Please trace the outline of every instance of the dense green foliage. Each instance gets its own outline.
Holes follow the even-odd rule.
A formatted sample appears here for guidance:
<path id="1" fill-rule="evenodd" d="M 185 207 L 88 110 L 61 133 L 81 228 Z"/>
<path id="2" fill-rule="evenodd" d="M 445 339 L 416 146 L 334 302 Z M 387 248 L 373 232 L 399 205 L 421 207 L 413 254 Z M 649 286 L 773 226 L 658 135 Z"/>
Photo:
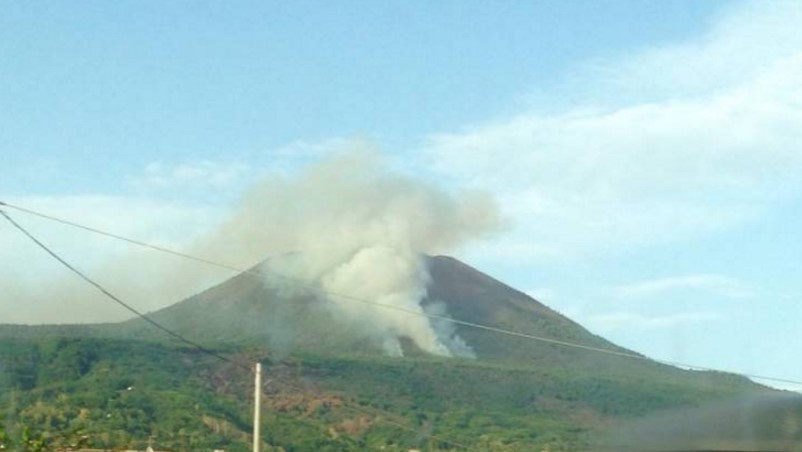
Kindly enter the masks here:
<path id="1" fill-rule="evenodd" d="M 468 360 L 426 358 L 402 359 L 365 356 L 339 356 L 306 354 L 278 359 L 262 356 L 266 374 L 264 429 L 264 442 L 277 450 L 295 451 L 379 449 L 393 450 L 454 448 L 456 443 L 474 450 L 531 450 L 535 447 L 572 450 L 585 448 L 589 432 L 612 421 L 678 406 L 685 406 L 761 390 L 741 379 L 723 375 L 662 372 L 662 377 L 645 366 L 639 372 L 622 375 L 581 373 L 567 369 L 519 367 Z M 147 342 L 90 338 L 48 338 L 38 339 L 0 339 L 0 408 L 6 421 L 0 439 L 23 450 L 51 450 L 81 442 L 93 447 L 145 447 L 149 442 L 177 450 L 248 450 L 251 412 L 250 399 L 252 376 L 241 368 L 194 350 Z M 259 355 L 229 354 L 232 358 L 248 362 Z"/>
<path id="2" fill-rule="evenodd" d="M 685 409 L 772 392 L 744 378 L 721 373 L 693 372 L 659 364 L 616 346 L 529 297 L 453 259 L 427 257 L 432 279 L 425 304 L 439 304 L 457 319 L 613 351 L 605 354 L 456 325 L 453 332 L 468 344 L 478 359 L 438 358 L 424 354 L 409 338 L 401 341 L 406 358 L 389 358 L 382 355 L 381 341 L 367 328 L 345 322 L 321 299 L 303 291 L 277 291 L 255 273 L 242 274 L 186 300 L 152 314 L 153 319 L 237 362 L 262 361 L 265 367 L 263 430 L 266 450 L 301 451 L 383 450 L 388 451 L 468 449 L 477 451 L 586 450 L 598 429 L 672 409 Z M 196 350 L 177 346 L 139 318 L 118 324 L 31 326 L 0 325 L 0 438 L 16 450 L 58 450 L 79 443 L 98 448 L 143 448 L 149 443 L 173 450 L 249 450 L 253 375 L 248 370 Z"/>
<path id="3" fill-rule="evenodd" d="M 209 361 L 196 353 L 140 343 L 86 339 L 46 339 L 38 341 L 3 340 L 0 354 L 3 364 L 2 403 L 8 414 L 6 428 L 10 437 L 21 438 L 25 428 L 39 432 L 45 441 L 56 444 L 65 436 L 75 436 L 75 431 L 88 437 L 88 443 L 96 447 L 117 446 L 142 446 L 151 436 L 175 445 L 207 447 L 228 441 L 213 434 L 199 434 L 203 427 L 203 416 L 210 413 L 240 427 L 247 426 L 247 419 L 236 404 L 224 399 L 212 397 L 196 374 Z"/>

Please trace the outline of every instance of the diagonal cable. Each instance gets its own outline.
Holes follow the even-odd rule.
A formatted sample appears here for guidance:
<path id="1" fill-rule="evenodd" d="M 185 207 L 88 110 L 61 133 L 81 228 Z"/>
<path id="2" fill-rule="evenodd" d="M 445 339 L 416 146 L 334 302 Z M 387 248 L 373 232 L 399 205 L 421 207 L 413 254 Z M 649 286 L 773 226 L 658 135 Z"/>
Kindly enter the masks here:
<path id="1" fill-rule="evenodd" d="M 112 300 L 160 330 L 174 338 L 191 346 L 200 351 L 251 373 L 254 371 L 249 365 L 230 359 L 203 346 L 166 327 L 142 313 L 112 293 L 100 284 L 85 274 L 68 262 L 38 239 L 8 215 L 4 210 L 0 209 L 0 214 L 32 241 L 60 263 Z M 418 430 L 411 426 L 388 418 L 379 418 L 382 422 L 413 433 L 420 434 Z M 428 438 L 459 448 L 464 449 L 468 446 L 431 434 L 423 434 Z M 376 414 L 365 407 L 352 404 L 343 404 L 343 408 L 364 414 L 376 416 Z M 289 387 L 299 390 L 298 386 Z M 8 205 L 0 201 L 0 205 Z"/>
<path id="2" fill-rule="evenodd" d="M 174 331 L 168 328 L 144 314 L 112 293 L 100 284 L 68 262 L 38 239 L 8 215 L 4 210 L 0 209 L 0 214 L 8 220 L 11 224 L 52 257 L 68 269 L 77 275 L 82 279 L 94 287 L 104 295 L 134 314 L 170 336 L 195 348 L 202 352 L 226 362 L 236 365 L 251 372 L 250 366 L 238 362 L 230 359 L 193 341 Z"/>
<path id="3" fill-rule="evenodd" d="M 166 248 L 87 226 L 30 209 L 0 201 L 0 206 L 6 206 L 45 219 L 161 252 L 188 259 L 236 272 L 261 277 L 268 274 L 327 297 L 332 297 L 405 313 L 411 315 L 430 318 L 468 327 L 513 337 L 577 349 L 634 359 L 652 362 L 701 371 L 726 372 L 719 369 L 675 361 L 651 358 L 637 353 L 598 347 L 505 329 L 499 327 L 456 319 L 448 316 L 428 313 L 388 304 L 364 299 L 344 294 L 328 291 L 308 282 L 265 269 L 259 270 L 242 268 Z M 798 385 L 802 386 L 802 380 L 797 380 L 756 374 L 726 371 L 728 373 L 761 380 Z"/>

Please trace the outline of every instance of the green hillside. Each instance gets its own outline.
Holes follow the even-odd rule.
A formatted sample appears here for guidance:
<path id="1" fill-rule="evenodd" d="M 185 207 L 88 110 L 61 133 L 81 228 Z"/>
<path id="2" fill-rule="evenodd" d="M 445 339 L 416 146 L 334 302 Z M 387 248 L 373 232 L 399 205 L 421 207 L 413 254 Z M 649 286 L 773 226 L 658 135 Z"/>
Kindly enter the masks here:
<path id="1" fill-rule="evenodd" d="M 697 406 L 713 401 L 762 392 L 742 379 L 710 374 L 699 375 L 692 381 L 680 374 L 656 380 L 641 375 L 613 376 L 584 374 L 556 368 L 536 369 L 488 364 L 470 360 L 419 358 L 344 357 L 301 355 L 281 359 L 265 356 L 265 400 L 264 437 L 267 444 L 289 450 L 395 450 L 424 447 L 434 450 L 454 448 L 454 443 L 468 446 L 468 450 L 532 450 L 533 446 L 570 450 L 585 449 L 593 429 L 667 408 Z M 5 415 L 7 434 L 19 443 L 26 428 L 52 445 L 83 438 L 92 447 L 143 447 L 151 437 L 161 446 L 182 450 L 247 450 L 249 444 L 251 376 L 244 369 L 193 350 L 131 340 L 53 338 L 37 340 L 1 340 L 0 355 L 3 365 L 0 406 Z M 240 352 L 225 355 L 248 363 L 257 355 Z"/>
<path id="2" fill-rule="evenodd" d="M 266 346 L 272 349 L 322 352 L 383 354 L 375 340 L 365 336 L 357 325 L 345 324 L 326 308 L 326 300 L 307 290 L 278 291 L 266 284 L 268 276 L 260 276 L 260 266 L 250 272 L 239 275 L 188 299 L 152 314 L 152 318 L 174 330 L 205 343 Z M 602 348 L 633 353 L 589 332 L 581 326 L 530 297 L 450 257 L 425 257 L 431 276 L 427 297 L 422 305 L 437 303 L 444 306 L 447 315 L 465 321 Z M 559 361 L 567 365 L 578 365 L 582 359 L 590 366 L 607 365 L 584 352 L 576 353 L 566 348 L 489 333 L 461 325 L 455 325 L 456 332 L 473 349 L 480 360 L 538 365 L 538 361 Z M 97 327 L 97 334 L 143 339 L 153 337 L 152 327 L 139 318 L 118 325 Z M 417 352 L 408 340 L 404 344 L 407 354 Z M 382 309 L 369 305 L 359 305 L 363 309 Z M 348 303 L 360 303 L 353 300 L 344 300 Z"/>
<path id="3" fill-rule="evenodd" d="M 257 277 L 244 274 L 152 315 L 155 320 L 235 361 L 249 363 L 259 359 L 265 365 L 264 437 L 268 451 L 373 450 L 397 451 L 463 449 L 481 451 L 586 450 L 606 431 L 650 415 L 678 409 L 694 410 L 745 397 L 766 397 L 778 393 L 741 377 L 723 373 L 687 371 L 649 361 L 561 346 L 457 325 L 455 332 L 476 352 L 476 359 L 431 357 L 417 349 L 410 340 L 404 340 L 405 358 L 385 357 L 369 337 L 338 321 L 320 306 L 326 301 L 299 291 L 289 304 Z M 13 450 L 51 450 L 78 442 L 97 448 L 143 447 L 149 442 L 174 450 L 249 450 L 252 378 L 247 370 L 175 342 L 142 321 L 134 320 L 118 324 L 43 326 L 0 325 L 0 408 L 4 421 L 1 435 Z M 427 260 L 432 278 L 426 303 L 442 303 L 453 318 L 630 354 L 529 297 L 451 258 L 438 257 Z M 764 414 L 766 433 L 790 418 Z"/>

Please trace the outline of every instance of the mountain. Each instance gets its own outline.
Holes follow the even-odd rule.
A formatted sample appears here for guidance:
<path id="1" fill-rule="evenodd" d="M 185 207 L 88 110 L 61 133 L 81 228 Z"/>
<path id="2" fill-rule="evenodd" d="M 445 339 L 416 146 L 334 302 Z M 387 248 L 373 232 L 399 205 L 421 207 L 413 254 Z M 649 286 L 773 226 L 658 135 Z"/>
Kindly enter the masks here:
<path id="1" fill-rule="evenodd" d="M 313 291 L 301 290 L 288 292 L 271 289 L 262 275 L 261 264 L 218 285 L 150 315 L 152 319 L 185 336 L 207 345 L 264 347 L 278 354 L 305 352 L 345 355 L 359 354 L 380 355 L 383 350 L 373 337 L 367 336 L 353 325 L 345 324 L 326 308 L 326 301 Z M 452 257 L 444 256 L 424 256 L 431 278 L 422 305 L 440 304 L 445 307 L 445 315 L 462 322 L 489 326 L 509 331 L 638 356 L 636 352 L 617 346 L 529 296 Z M 475 353 L 478 361 L 524 368 L 573 369 L 618 375 L 634 372 L 659 378 L 666 376 L 694 378 L 703 373 L 680 370 L 645 359 L 640 360 L 498 333 L 456 323 L 455 332 Z M 136 318 L 120 324 L 105 327 L 113 337 L 146 339 L 163 336 L 142 320 Z M 423 354 L 411 341 L 401 341 L 406 356 L 419 356 Z M 344 300 L 365 309 L 382 309 L 352 300 Z"/>
<path id="2" fill-rule="evenodd" d="M 282 294 L 265 283 L 266 277 L 260 277 L 260 265 L 199 294 L 152 314 L 151 318 L 178 332 L 207 343 L 264 345 L 270 348 L 297 350 L 354 351 L 380 353 L 381 349 L 368 338 L 361 336 L 350 324 L 350 331 L 344 332 L 345 325 L 330 312 L 316 292 L 302 290 Z M 510 287 L 451 257 L 424 257 L 431 277 L 422 305 L 440 304 L 445 307 L 445 315 L 465 322 L 492 326 L 503 329 L 606 349 L 632 353 L 588 332 L 583 327 L 525 294 Z M 571 361 L 580 356 L 587 357 L 587 352 L 575 352 L 560 346 L 509 337 L 459 324 L 455 333 L 467 342 L 480 360 L 535 363 L 543 358 Z M 139 318 L 115 326 L 118 335 L 141 338 L 154 335 L 151 326 Z M 402 341 L 405 354 L 422 353 L 409 341 Z M 371 305 L 360 305 L 359 309 L 382 309 Z M 355 300 L 345 299 L 344 303 L 360 304 Z"/>
<path id="3" fill-rule="evenodd" d="M 468 450 L 583 450 L 592 446 L 593 432 L 667 410 L 696 410 L 733 400 L 757 399 L 778 393 L 739 376 L 716 372 L 687 371 L 639 357 L 625 357 L 514 336 L 458 324 L 453 331 L 474 351 L 475 358 L 450 358 L 425 354 L 410 340 L 401 341 L 405 358 L 387 357 L 374 337 L 334 315 L 325 298 L 311 290 L 278 290 L 259 276 L 262 265 L 151 315 L 154 320 L 232 360 L 262 361 L 267 375 L 265 427 L 267 442 L 278 450 L 443 450 L 466 444 Z M 13 421 L 7 429 L 21 439 L 24 425 L 61 435 L 84 430 L 96 446 L 143 444 L 149 435 L 159 435 L 167 446 L 180 450 L 213 447 L 247 451 L 250 377 L 234 366 L 169 339 L 139 318 L 116 324 L 48 326 L 0 326 L 0 410 Z M 431 278 L 424 303 L 457 320 L 618 352 L 635 354 L 598 336 L 536 300 L 449 256 L 425 257 Z M 794 417 L 764 414 L 763 431 L 777 432 L 776 422 L 786 423 Z M 802 433 L 793 431 L 789 440 L 802 440 Z M 798 398 L 790 397 L 792 407 L 802 406 Z"/>

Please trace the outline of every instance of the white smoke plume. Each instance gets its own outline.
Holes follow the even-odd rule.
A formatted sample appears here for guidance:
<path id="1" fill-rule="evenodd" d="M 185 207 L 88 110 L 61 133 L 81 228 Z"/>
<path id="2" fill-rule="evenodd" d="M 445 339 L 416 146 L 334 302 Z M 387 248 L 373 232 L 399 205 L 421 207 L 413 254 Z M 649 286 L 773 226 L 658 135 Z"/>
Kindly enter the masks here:
<path id="1" fill-rule="evenodd" d="M 352 325 L 359 326 L 381 342 L 386 354 L 401 355 L 400 337 L 410 338 L 420 349 L 432 354 L 469 356 L 472 352 L 456 335 L 450 325 L 406 312 L 374 306 L 349 299 L 355 298 L 373 303 L 393 306 L 424 315 L 423 301 L 430 275 L 421 253 L 432 254 L 450 252 L 466 242 L 496 230 L 500 222 L 496 206 L 489 197 L 475 193 L 450 194 L 429 184 L 390 173 L 378 153 L 364 150 L 349 153 L 315 167 L 294 179 L 269 179 L 254 187 L 246 196 L 238 212 L 207 243 L 241 253 L 261 252 L 276 255 L 291 253 L 292 258 L 271 259 L 268 263 L 268 283 L 272 285 L 293 284 L 286 279 L 269 276 L 278 273 L 331 293 L 348 297 L 326 296 L 333 313 Z M 431 305 L 425 309 L 444 315 L 440 306 Z"/>
<path id="2" fill-rule="evenodd" d="M 234 212 L 207 233 L 200 234 L 179 249 L 187 253 L 246 269 L 267 259 L 265 285 L 288 295 L 286 303 L 310 292 L 299 285 L 270 275 L 282 274 L 323 291 L 420 313 L 447 315 L 442 304 L 421 305 L 430 277 L 423 254 L 451 253 L 472 240 L 497 230 L 501 221 L 493 199 L 478 193 L 450 193 L 426 182 L 393 173 L 379 151 L 353 145 L 334 158 L 291 176 L 268 176 L 248 190 Z M 64 254 L 116 294 L 146 312 L 165 307 L 231 277 L 230 271 L 144 249 L 131 247 L 108 258 L 92 261 L 72 251 Z M 408 338 L 421 349 L 431 354 L 470 356 L 471 350 L 456 336 L 453 324 L 334 296 L 318 298 L 330 318 L 338 319 L 360 337 L 381 345 L 388 354 L 400 355 L 402 348 L 398 338 Z M 56 321 L 80 323 L 121 320 L 131 316 L 69 273 L 45 286 L 22 279 L 2 282 L 1 302 L 42 306 L 41 312 L 59 312 Z M 264 327 L 277 341 L 291 343 L 297 326 L 289 319 L 305 310 L 299 305 L 270 306 L 276 316 Z M 116 244 L 100 238 L 93 246 L 101 248 Z M 46 256 L 34 253 L 47 265 L 53 265 Z M 85 245 L 76 233 L 75 242 Z M 66 245 L 55 246 L 60 252 Z"/>

